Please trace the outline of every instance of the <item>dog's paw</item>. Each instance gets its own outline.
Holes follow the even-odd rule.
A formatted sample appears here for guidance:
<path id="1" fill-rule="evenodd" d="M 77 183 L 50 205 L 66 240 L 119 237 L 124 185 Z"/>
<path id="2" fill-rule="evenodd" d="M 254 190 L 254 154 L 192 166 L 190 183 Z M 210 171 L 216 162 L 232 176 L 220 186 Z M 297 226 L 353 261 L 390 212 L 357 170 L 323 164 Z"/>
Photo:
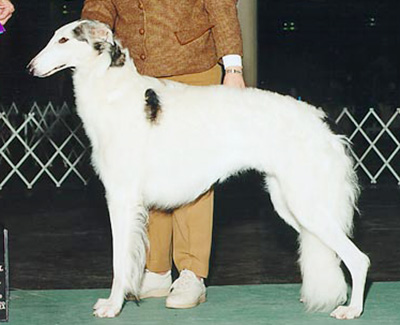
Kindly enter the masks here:
<path id="1" fill-rule="evenodd" d="M 362 309 L 361 307 L 343 306 L 339 306 L 338 308 L 333 311 L 330 315 L 330 316 L 335 318 L 338 319 L 347 319 L 345 320 L 354 319 L 360 317 L 361 313 L 362 313 Z"/>
<path id="2" fill-rule="evenodd" d="M 99 299 L 93 308 L 94 310 L 93 315 L 100 318 L 112 318 L 118 316 L 121 310 L 121 305 L 116 303 L 109 299 Z"/>

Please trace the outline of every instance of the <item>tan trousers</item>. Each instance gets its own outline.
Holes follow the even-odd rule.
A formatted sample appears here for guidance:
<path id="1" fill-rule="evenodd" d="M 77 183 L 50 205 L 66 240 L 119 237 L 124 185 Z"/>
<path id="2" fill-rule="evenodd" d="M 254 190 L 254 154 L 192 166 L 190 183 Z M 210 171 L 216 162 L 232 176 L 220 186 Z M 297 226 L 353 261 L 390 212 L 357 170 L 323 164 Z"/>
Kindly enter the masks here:
<path id="1" fill-rule="evenodd" d="M 213 201 L 214 195 L 212 189 L 192 203 L 177 209 L 170 213 L 159 211 L 151 211 L 149 219 L 148 232 L 150 244 L 150 249 L 147 255 L 147 268 L 153 272 L 163 272 L 171 270 L 173 260 L 178 270 L 188 269 L 194 272 L 197 276 L 205 278 L 208 276 L 210 254 L 211 250 L 213 215 Z M 221 84 L 222 72 L 220 65 L 217 65 L 206 72 L 170 77 L 169 79 L 192 85 L 204 85 Z"/>

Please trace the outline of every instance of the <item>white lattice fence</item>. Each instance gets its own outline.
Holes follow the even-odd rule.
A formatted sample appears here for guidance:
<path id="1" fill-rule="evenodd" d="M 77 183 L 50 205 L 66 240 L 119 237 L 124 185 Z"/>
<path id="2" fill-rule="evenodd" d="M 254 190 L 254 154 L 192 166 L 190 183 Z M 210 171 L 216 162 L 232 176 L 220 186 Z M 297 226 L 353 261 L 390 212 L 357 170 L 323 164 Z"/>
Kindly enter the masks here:
<path id="1" fill-rule="evenodd" d="M 9 108 L 0 107 L 0 190 L 17 181 L 22 182 L 29 189 L 33 188 L 40 180 L 49 180 L 59 188 L 69 180 L 76 179 L 82 184 L 86 185 L 92 174 L 89 161 L 90 157 L 89 143 L 84 133 L 82 124 L 74 111 L 69 108 L 67 104 L 59 106 L 50 103 L 42 108 L 35 102 L 27 114 L 21 114 L 14 102 Z M 344 108 L 336 118 L 336 122 L 344 131 L 354 144 L 352 152 L 356 162 L 355 168 L 359 169 L 359 174 L 372 184 L 400 183 L 400 109 L 384 113 L 372 108 L 367 112 L 360 113 Z"/>
<path id="2" fill-rule="evenodd" d="M 398 108 L 391 112 L 386 110 L 384 114 L 379 114 L 376 109 L 370 108 L 367 112 L 360 116 L 346 108 L 344 108 L 337 118 L 336 123 L 343 126 L 346 134 L 353 143 L 353 147 L 352 152 L 356 162 L 355 168 L 363 172 L 371 184 L 383 183 L 390 184 L 394 179 L 400 186 L 400 109 Z M 382 115 L 386 116 L 383 119 Z"/>
<path id="3" fill-rule="evenodd" d="M 30 189 L 41 180 L 49 180 L 59 187 L 69 179 L 75 178 L 86 185 L 91 175 L 91 170 L 89 166 L 89 144 L 84 132 L 82 124 L 78 118 L 65 103 L 59 107 L 51 103 L 42 108 L 35 102 L 27 114 L 20 113 L 14 102 L 8 109 L 2 107 L 0 111 L 0 189 L 19 180 L 29 189 Z"/>

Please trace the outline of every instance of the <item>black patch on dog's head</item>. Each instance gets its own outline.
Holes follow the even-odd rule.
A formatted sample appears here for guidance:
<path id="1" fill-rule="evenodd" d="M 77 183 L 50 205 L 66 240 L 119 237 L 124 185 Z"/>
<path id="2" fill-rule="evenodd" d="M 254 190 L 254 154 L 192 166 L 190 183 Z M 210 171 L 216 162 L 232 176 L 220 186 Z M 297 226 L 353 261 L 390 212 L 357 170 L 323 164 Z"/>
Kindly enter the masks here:
<path id="1" fill-rule="evenodd" d="M 102 42 L 96 42 L 93 44 L 93 48 L 99 53 L 99 55 L 103 53 L 106 49 L 106 43 Z"/>
<path id="2" fill-rule="evenodd" d="M 75 29 L 74 27 L 73 33 L 75 38 L 79 41 L 83 41 L 87 43 L 89 43 L 89 42 L 85 33 L 83 24 L 80 24 L 82 25 L 78 25 Z"/>
<path id="3" fill-rule="evenodd" d="M 123 53 L 120 46 L 116 43 L 110 48 L 111 62 L 111 67 L 120 67 L 124 66 L 126 58 L 126 57 L 125 53 Z"/>
<path id="4" fill-rule="evenodd" d="M 152 89 L 147 89 L 145 93 L 145 102 L 146 100 L 145 110 L 147 118 L 151 123 L 155 123 L 156 122 L 160 112 L 161 112 L 161 107 L 159 98 L 155 91 Z"/>
<path id="5" fill-rule="evenodd" d="M 107 25 L 94 21 L 87 20 L 82 22 L 81 24 L 74 28 L 73 32 L 74 36 L 77 40 L 86 42 L 90 44 L 91 42 L 93 47 L 100 55 L 106 52 L 110 55 L 111 61 L 110 67 L 121 67 L 125 65 L 126 59 L 126 54 L 122 50 L 120 43 L 113 38 L 111 30 Z"/>
<path id="6" fill-rule="evenodd" d="M 124 66 L 126 59 L 126 54 L 122 52 L 121 48 L 117 43 L 113 44 L 112 44 L 105 42 L 97 42 L 93 44 L 93 48 L 97 51 L 98 51 L 99 55 L 105 52 L 106 51 L 108 52 L 111 58 L 111 62 L 110 67 L 120 67 Z"/>
<path id="7" fill-rule="evenodd" d="M 109 54 L 111 58 L 111 62 L 110 67 L 120 67 L 124 66 L 126 59 L 126 54 L 122 52 L 121 48 L 117 43 L 113 44 L 112 44 L 105 42 L 96 42 L 93 44 L 93 48 L 97 51 L 98 51 L 99 55 L 107 51 Z"/>

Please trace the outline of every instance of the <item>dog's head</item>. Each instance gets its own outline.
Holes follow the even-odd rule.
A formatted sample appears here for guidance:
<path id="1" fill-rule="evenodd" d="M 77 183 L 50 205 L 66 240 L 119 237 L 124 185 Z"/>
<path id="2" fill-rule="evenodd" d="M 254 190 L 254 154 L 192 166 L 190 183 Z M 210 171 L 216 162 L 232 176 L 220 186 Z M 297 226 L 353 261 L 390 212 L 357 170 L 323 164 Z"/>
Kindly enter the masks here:
<path id="1" fill-rule="evenodd" d="M 100 56 L 104 57 L 109 66 L 122 66 L 125 62 L 125 54 L 121 49 L 120 44 L 114 39 L 112 31 L 108 26 L 97 21 L 87 20 L 80 20 L 68 24 L 57 30 L 47 45 L 28 65 L 28 69 L 34 76 L 41 77 L 46 77 L 66 68 L 75 68 L 93 61 Z"/>

